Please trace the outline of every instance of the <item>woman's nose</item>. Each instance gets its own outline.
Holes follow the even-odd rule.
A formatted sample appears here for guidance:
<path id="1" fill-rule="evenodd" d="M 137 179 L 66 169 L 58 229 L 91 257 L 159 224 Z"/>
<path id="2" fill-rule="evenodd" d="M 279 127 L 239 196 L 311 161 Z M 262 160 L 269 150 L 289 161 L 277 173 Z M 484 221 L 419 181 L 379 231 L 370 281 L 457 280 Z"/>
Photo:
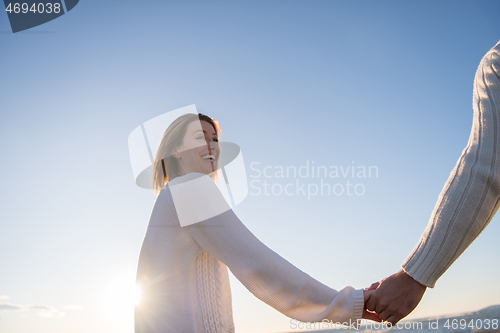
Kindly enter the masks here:
<path id="1" fill-rule="evenodd" d="M 207 141 L 208 147 L 211 149 L 216 149 L 220 148 L 218 146 L 218 142 L 214 141 L 210 139 L 212 141 Z"/>

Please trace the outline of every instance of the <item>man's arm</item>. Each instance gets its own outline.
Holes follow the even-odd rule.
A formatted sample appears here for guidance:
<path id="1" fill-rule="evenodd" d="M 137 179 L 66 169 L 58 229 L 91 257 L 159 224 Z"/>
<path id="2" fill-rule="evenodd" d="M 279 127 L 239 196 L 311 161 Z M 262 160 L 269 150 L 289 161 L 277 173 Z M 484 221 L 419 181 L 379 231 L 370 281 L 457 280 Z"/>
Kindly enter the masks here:
<path id="1" fill-rule="evenodd" d="M 465 250 L 489 223 L 499 207 L 500 197 L 500 41 L 482 58 L 475 76 L 473 94 L 473 124 L 468 144 L 450 175 L 439 197 L 429 222 L 419 242 L 402 265 L 403 270 L 382 281 L 370 297 L 367 303 L 368 310 L 375 310 L 381 318 L 394 324 L 407 315 L 417 306 L 427 287 L 433 287 L 439 278 Z"/>

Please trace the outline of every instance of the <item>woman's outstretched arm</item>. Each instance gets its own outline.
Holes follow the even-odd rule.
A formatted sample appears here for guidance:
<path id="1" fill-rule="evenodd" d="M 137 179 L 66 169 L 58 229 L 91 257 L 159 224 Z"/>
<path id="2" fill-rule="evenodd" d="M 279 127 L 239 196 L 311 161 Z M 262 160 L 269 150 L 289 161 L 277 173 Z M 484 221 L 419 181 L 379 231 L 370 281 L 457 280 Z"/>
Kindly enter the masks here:
<path id="1" fill-rule="evenodd" d="M 190 234 L 201 247 L 225 264 L 244 286 L 258 298 L 287 316 L 305 322 L 319 322 L 326 320 L 337 322 L 355 322 L 362 317 L 364 306 L 363 290 L 356 290 L 350 286 L 338 291 L 323 284 L 297 268 L 266 246 L 250 232 L 229 207 L 215 184 L 207 175 L 191 174 L 184 177 L 191 177 L 193 182 L 188 187 L 183 184 L 170 186 L 180 225 Z M 365 316 L 366 318 L 377 319 L 376 317 Z"/>

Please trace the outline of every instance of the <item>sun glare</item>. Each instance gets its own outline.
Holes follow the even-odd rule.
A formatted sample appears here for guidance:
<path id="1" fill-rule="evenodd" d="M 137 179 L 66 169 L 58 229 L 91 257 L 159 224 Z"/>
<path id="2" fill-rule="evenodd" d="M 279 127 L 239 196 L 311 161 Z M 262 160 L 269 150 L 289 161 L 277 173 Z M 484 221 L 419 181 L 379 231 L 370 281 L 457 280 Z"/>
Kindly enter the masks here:
<path id="1" fill-rule="evenodd" d="M 139 286 L 135 285 L 134 284 L 132 292 L 132 296 L 133 304 L 136 305 L 140 302 L 141 298 L 141 290 Z"/>
<path id="2" fill-rule="evenodd" d="M 138 304 L 141 298 L 141 290 L 135 283 L 135 277 L 133 273 L 130 273 L 117 276 L 108 280 L 108 283 L 104 285 L 102 304 L 105 317 L 110 324 L 118 329 L 122 332 L 132 332 L 133 328 L 134 306 Z"/>

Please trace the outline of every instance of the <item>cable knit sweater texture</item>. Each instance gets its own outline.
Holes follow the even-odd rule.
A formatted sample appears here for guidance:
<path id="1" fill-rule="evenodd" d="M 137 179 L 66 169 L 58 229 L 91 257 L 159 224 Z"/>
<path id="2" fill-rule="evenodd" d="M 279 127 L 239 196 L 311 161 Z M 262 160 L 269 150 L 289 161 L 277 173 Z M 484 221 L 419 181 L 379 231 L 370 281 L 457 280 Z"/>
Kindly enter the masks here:
<path id="1" fill-rule="evenodd" d="M 500 41 L 482 59 L 475 75 L 473 93 L 473 123 L 469 141 L 445 185 L 439 197 L 429 222 L 418 244 L 404 262 L 401 267 L 417 281 L 429 287 L 433 287 L 438 279 L 485 228 L 499 208 L 500 192 Z"/>
<path id="2" fill-rule="evenodd" d="M 224 333 L 235 332 L 232 314 L 230 287 L 227 268 L 256 297 L 290 318 L 306 322 L 320 322 L 325 319 L 335 322 L 354 322 L 361 317 L 364 305 L 363 291 L 348 287 L 337 291 L 317 281 L 291 264 L 262 243 L 248 230 L 231 209 L 200 222 L 187 225 L 180 220 L 173 201 L 183 200 L 184 211 L 190 204 L 192 215 L 201 214 L 212 207 L 221 207 L 220 201 L 224 199 L 213 181 L 206 175 L 192 173 L 175 179 L 164 187 L 158 196 L 154 206 L 139 258 L 137 282 L 142 288 L 142 300 L 135 310 L 135 333 Z M 196 179 L 204 186 L 202 193 L 210 193 L 205 200 L 193 200 L 192 187 L 181 184 Z"/>

